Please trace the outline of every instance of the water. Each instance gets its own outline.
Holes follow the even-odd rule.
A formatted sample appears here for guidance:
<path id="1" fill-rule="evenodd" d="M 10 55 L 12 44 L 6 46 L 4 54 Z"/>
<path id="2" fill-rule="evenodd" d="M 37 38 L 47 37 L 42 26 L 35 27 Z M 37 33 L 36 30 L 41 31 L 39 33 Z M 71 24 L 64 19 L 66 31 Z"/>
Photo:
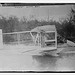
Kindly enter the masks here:
<path id="1" fill-rule="evenodd" d="M 57 57 L 53 56 L 46 56 L 48 55 L 44 56 L 36 56 L 38 55 L 33 56 L 34 60 L 36 61 L 37 67 L 35 67 L 39 70 L 44 71 L 75 71 L 75 54 L 61 54 Z"/>
<path id="2" fill-rule="evenodd" d="M 26 52 L 25 53 L 25 48 L 20 49 L 14 48 L 14 50 L 12 46 L 11 50 L 9 45 L 7 49 L 5 48 L 4 50 L 0 50 L 0 71 L 8 71 L 6 70 L 10 71 L 8 70 L 14 71 L 12 70 L 19 71 L 23 71 L 21 70 L 26 71 L 75 71 L 75 53 L 68 53 L 64 54 L 64 53 L 59 54 L 59 56 L 55 56 L 45 55 L 40 55 L 36 54 L 36 51 Z M 71 48 L 73 47 L 69 48 L 65 48 L 65 50 L 63 51 L 69 50 L 74 51 L 75 49 L 75 47 Z M 20 45 L 19 47 L 21 47 Z M 9 47 L 9 51 L 8 49 Z"/>

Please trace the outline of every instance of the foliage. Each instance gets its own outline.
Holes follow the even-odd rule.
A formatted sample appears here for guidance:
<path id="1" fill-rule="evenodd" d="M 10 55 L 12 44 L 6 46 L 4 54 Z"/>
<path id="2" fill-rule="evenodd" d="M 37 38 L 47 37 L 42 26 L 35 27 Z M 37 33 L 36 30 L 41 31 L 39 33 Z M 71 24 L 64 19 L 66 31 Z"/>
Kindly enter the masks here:
<path id="1" fill-rule="evenodd" d="M 64 42 L 62 41 L 65 37 L 65 39 L 75 38 L 75 17 L 74 13 L 75 13 L 73 9 L 71 9 L 71 13 L 70 18 L 69 17 L 66 21 L 66 19 L 63 21 L 61 23 L 54 20 L 47 21 L 43 20 L 39 21 L 37 19 L 33 20 L 29 20 L 29 21 L 25 18 L 27 17 L 23 17 L 23 18 L 19 20 L 16 16 L 11 16 L 8 18 L 7 18 L 3 16 L 0 18 L 0 28 L 2 29 L 3 33 L 17 32 L 20 31 L 27 31 L 32 29 L 38 26 L 51 25 L 55 25 L 57 30 L 57 33 L 61 36 L 58 36 L 59 39 L 61 37 L 62 40 L 58 39 L 59 42 Z M 12 38 L 10 37 L 10 39 L 14 39 Z M 7 39 L 7 36 L 6 37 Z"/>
<path id="2" fill-rule="evenodd" d="M 75 41 L 75 11 L 72 7 L 70 14 L 70 17 L 62 22 L 61 25 L 62 26 L 60 32 L 61 35 L 66 39 L 68 39 L 72 41 Z"/>

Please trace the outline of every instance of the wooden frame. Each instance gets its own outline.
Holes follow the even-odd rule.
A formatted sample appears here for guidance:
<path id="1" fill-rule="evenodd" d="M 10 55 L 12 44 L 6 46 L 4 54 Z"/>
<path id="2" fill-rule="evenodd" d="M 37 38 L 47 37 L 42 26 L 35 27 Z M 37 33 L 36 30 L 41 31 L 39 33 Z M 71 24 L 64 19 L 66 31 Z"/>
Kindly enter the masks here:
<path id="1" fill-rule="evenodd" d="M 49 42 L 52 41 L 50 42 L 54 41 L 55 43 L 55 48 L 57 48 L 57 32 L 55 31 L 46 31 L 46 33 L 49 33 L 54 32 L 55 34 L 55 39 L 53 40 L 46 40 L 44 41 Z M 35 40 L 34 37 L 30 31 L 30 33 L 31 35 L 35 44 L 36 44 L 36 40 L 38 37 L 39 36 L 37 32 L 37 35 Z M 39 39 L 38 41 L 38 46 L 41 46 L 40 42 L 39 44 Z M 40 38 L 40 40 L 41 40 L 41 39 Z"/>
<path id="2" fill-rule="evenodd" d="M 35 47 L 36 45 L 36 41 L 38 37 L 40 37 L 38 40 L 38 46 L 42 47 L 41 46 L 41 43 L 40 44 L 39 40 L 41 41 L 41 36 L 39 36 L 39 34 L 41 32 L 37 32 L 36 38 L 32 35 L 32 31 L 24 31 L 20 32 L 17 32 L 7 33 L 3 33 L 3 35 L 7 35 L 8 34 L 8 35 L 13 34 L 17 34 L 18 44 L 20 43 L 19 39 L 20 41 L 20 35 L 18 34 L 23 33 L 30 33 L 31 36 L 33 40 Z M 53 47 L 51 48 L 54 49 L 52 48 L 57 49 L 57 33 L 56 29 L 53 31 L 45 31 L 45 33 L 50 33 L 54 32 L 55 34 L 55 39 L 51 40 L 46 40 L 44 41 L 49 42 L 52 41 L 50 42 L 54 41 L 55 43 L 55 47 Z M 51 47 L 47 47 L 50 49 Z M 46 49 L 45 46 L 44 48 Z M 35 32 L 34 30 L 33 32 Z"/>

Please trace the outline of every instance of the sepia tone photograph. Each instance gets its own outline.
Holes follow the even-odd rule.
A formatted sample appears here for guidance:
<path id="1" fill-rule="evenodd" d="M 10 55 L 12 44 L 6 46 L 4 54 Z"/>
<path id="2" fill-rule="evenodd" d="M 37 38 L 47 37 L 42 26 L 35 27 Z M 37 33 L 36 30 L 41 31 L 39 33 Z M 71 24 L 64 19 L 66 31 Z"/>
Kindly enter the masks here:
<path id="1" fill-rule="evenodd" d="M 0 72 L 30 72 L 34 73 L 43 72 L 41 73 L 48 72 L 75 72 L 75 4 L 73 3 L 0 3 Z"/>

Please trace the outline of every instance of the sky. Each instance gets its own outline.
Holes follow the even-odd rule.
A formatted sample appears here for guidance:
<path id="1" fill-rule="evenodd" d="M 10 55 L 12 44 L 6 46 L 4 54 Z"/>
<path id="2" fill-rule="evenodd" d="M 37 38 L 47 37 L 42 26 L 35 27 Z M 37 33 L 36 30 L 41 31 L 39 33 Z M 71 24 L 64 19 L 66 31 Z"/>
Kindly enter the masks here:
<path id="1" fill-rule="evenodd" d="M 60 18 L 64 18 L 68 17 L 69 12 L 70 14 L 70 10 L 72 6 L 73 5 L 50 5 L 48 6 L 33 7 L 24 7 L 26 6 L 22 7 L 0 7 L 0 15 L 7 17 L 12 16 L 12 15 L 17 17 L 21 19 L 23 16 L 27 18 L 29 20 L 33 19 L 44 20 L 48 20 L 52 19 L 58 21 L 59 21 Z M 48 17 L 49 17 L 49 18 L 48 19 Z"/>

